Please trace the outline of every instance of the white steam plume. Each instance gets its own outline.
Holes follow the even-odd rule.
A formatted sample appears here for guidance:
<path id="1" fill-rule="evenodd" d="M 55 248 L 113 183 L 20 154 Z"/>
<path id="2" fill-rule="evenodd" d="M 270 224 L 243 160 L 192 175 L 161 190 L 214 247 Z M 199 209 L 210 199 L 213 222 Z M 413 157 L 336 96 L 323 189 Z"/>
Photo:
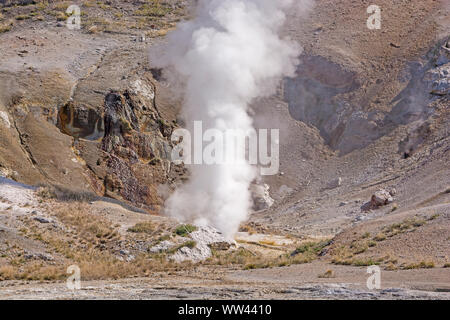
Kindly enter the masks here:
<path id="1" fill-rule="evenodd" d="M 247 113 L 250 103 L 256 98 L 273 94 L 280 79 L 285 76 L 293 76 L 300 51 L 300 47 L 288 39 L 283 39 L 279 34 L 286 19 L 286 11 L 296 8 L 297 1 L 290 0 L 199 0 L 196 17 L 191 21 L 183 23 L 169 37 L 169 42 L 162 66 L 170 66 L 186 83 L 184 98 L 183 111 L 188 129 L 192 129 L 193 121 L 203 121 L 203 130 L 214 128 L 224 132 L 228 129 L 236 129 L 249 130 L 253 128 L 251 118 Z M 230 239 L 238 229 L 240 223 L 246 220 L 251 204 L 250 183 L 256 178 L 256 169 L 247 163 L 237 165 L 195 165 L 191 167 L 191 177 L 189 182 L 177 189 L 166 202 L 166 213 L 182 220 L 211 225 L 222 231 Z"/>

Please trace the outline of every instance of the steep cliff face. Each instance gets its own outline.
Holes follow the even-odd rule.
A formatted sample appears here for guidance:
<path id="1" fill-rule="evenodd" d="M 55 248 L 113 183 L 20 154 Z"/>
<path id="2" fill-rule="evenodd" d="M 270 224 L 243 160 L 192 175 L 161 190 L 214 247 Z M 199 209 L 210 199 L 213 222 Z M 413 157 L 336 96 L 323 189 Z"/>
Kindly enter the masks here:
<path id="1" fill-rule="evenodd" d="M 66 96 L 71 90 L 70 85 L 61 90 L 58 103 L 52 104 L 48 101 L 39 101 L 27 95 L 12 98 L 1 109 L 1 151 L 0 164 L 3 174 L 17 180 L 32 184 L 45 183 L 55 184 L 79 190 L 91 190 L 100 195 L 105 195 L 156 210 L 161 203 L 156 187 L 167 182 L 171 170 L 170 161 L 171 146 L 169 140 L 174 123 L 164 118 L 157 110 L 155 99 L 155 89 L 148 75 L 143 77 L 133 76 L 131 80 L 124 83 L 124 88 L 117 88 L 103 95 L 103 104 L 87 106 L 75 99 Z M 68 103 L 61 103 L 65 93 Z"/>
<path id="2" fill-rule="evenodd" d="M 404 88 L 399 91 L 391 91 L 389 100 L 383 104 L 379 99 L 372 102 L 376 105 L 371 105 L 369 94 L 371 90 L 361 88 L 365 75 L 349 71 L 321 56 L 312 56 L 304 55 L 297 71 L 298 76 L 285 81 L 284 95 L 288 103 L 291 116 L 295 119 L 316 127 L 327 144 L 342 155 L 367 146 L 377 139 L 387 134 L 399 126 L 416 123 L 416 127 L 422 125 L 417 122 L 426 122 L 435 112 L 435 106 L 444 100 L 448 99 L 450 78 L 449 73 L 450 45 L 447 37 L 433 44 L 433 48 L 425 55 L 415 61 L 408 62 L 398 79 L 393 79 L 391 83 L 384 79 L 377 79 L 376 84 L 384 84 L 385 88 L 378 88 L 382 91 L 399 83 Z"/>
<path id="3" fill-rule="evenodd" d="M 177 180 L 185 171 L 181 168 L 172 168 L 169 161 L 171 152 L 170 135 L 176 125 L 178 102 L 172 99 L 168 89 L 154 79 L 147 52 L 148 45 L 139 34 L 139 29 L 127 29 L 125 25 L 120 27 L 127 33 L 93 35 L 86 30 L 71 30 L 53 25 L 30 20 L 23 22 L 23 26 L 14 25 L 12 30 L 1 35 L 3 43 L 11 45 L 3 47 L 0 59 L 0 174 L 24 183 L 35 185 L 43 183 L 62 186 L 75 191 L 90 191 L 102 196 L 113 197 L 153 212 L 159 211 L 162 201 L 156 187 Z M 40 10 L 38 6 L 8 7 L 8 16 L 22 10 Z M 130 3 L 124 3 L 120 10 L 139 8 Z M 95 6 L 83 9 L 89 12 L 100 9 Z M 30 28 L 30 24 L 35 26 L 25 33 L 20 27 Z M 154 31 L 162 27 L 154 25 Z"/>
<path id="4" fill-rule="evenodd" d="M 106 2 L 68 1 L 14 1 L 2 0 L 0 6 L 0 174 L 21 182 L 34 185 L 44 183 L 62 186 L 75 191 L 88 191 L 122 200 L 150 211 L 158 211 L 162 201 L 157 191 L 157 186 L 176 180 L 184 172 L 182 168 L 171 168 L 169 160 L 171 149 L 169 138 L 175 123 L 178 103 L 172 99 L 167 89 L 154 79 L 148 56 L 148 47 L 169 31 L 185 13 L 185 1 L 169 1 L 159 2 L 110 0 Z M 70 4 L 78 5 L 81 12 L 81 29 L 66 28 L 66 10 Z"/>
<path id="5" fill-rule="evenodd" d="M 171 170 L 170 161 L 171 146 L 169 140 L 172 129 L 160 115 L 155 107 L 153 86 L 149 80 L 139 80 L 131 81 L 131 87 L 122 91 L 113 91 L 106 94 L 100 117 L 101 125 L 96 124 L 100 121 L 93 118 L 93 123 L 87 122 L 86 127 L 79 126 L 80 130 L 75 133 L 83 132 L 83 127 L 94 131 L 103 138 L 93 140 L 91 130 L 85 138 L 77 140 L 76 147 L 81 151 L 80 156 L 86 160 L 86 164 L 91 171 L 96 182 L 97 191 L 111 197 L 121 199 L 153 208 L 161 204 L 158 197 L 156 186 L 167 182 Z M 82 123 L 74 116 L 73 121 L 79 124 Z"/>

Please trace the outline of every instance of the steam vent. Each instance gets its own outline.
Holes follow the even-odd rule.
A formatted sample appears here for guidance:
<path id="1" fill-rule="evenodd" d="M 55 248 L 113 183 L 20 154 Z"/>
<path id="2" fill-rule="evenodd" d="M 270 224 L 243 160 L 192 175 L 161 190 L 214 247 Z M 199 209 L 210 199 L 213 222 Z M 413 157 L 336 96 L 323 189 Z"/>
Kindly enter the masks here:
<path id="1" fill-rule="evenodd" d="M 327 0 L 0 0 L 0 299 L 145 300 L 146 311 L 159 309 L 171 319 L 221 318 L 222 313 L 275 319 L 308 306 L 297 300 L 302 300 L 381 300 L 450 300 L 450 5 L 448 0 L 373 1 Z M 152 301 L 171 300 L 167 304 Z"/>

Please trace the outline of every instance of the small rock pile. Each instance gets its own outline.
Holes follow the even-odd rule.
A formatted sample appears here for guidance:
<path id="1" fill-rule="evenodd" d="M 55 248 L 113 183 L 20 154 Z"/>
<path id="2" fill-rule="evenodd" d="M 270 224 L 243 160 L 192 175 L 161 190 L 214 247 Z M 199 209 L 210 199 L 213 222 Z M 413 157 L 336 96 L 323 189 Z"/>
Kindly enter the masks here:
<path id="1" fill-rule="evenodd" d="M 175 252 L 171 257 L 172 260 L 179 262 L 187 261 L 198 262 L 203 261 L 211 257 L 212 253 L 211 249 L 218 250 L 228 250 L 236 247 L 236 242 L 228 240 L 223 236 L 221 232 L 214 228 L 209 226 L 199 226 L 196 231 L 192 232 L 188 235 L 195 243 L 195 246 L 191 247 L 187 246 L 182 247 Z"/>

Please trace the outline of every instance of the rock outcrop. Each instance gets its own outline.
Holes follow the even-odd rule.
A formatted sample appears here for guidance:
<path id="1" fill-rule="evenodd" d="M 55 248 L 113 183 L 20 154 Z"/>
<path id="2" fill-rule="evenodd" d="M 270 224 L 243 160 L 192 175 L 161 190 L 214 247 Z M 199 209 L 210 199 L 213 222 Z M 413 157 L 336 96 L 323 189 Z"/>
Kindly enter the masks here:
<path id="1" fill-rule="evenodd" d="M 386 190 L 383 189 L 376 192 L 372 195 L 371 200 L 371 208 L 373 209 L 377 209 L 378 207 L 386 205 L 391 203 L 395 200 L 394 199 L 390 192 Z"/>
<path id="2" fill-rule="evenodd" d="M 250 188 L 252 198 L 253 202 L 253 208 L 251 208 L 255 211 L 258 211 L 265 210 L 271 207 L 274 203 L 274 201 L 270 195 L 269 191 L 270 187 L 266 184 L 252 184 Z"/>
<path id="3" fill-rule="evenodd" d="M 171 147 L 170 136 L 175 125 L 175 104 L 168 103 L 160 96 L 156 97 L 157 81 L 153 79 L 152 73 L 127 62 L 132 58 L 122 58 L 127 52 L 117 51 L 109 54 L 101 61 L 95 70 L 74 83 L 63 70 L 39 73 L 22 77 L 14 74 L 0 73 L 0 171 L 3 175 L 27 184 L 48 184 L 60 186 L 76 191 L 91 191 L 100 196 L 111 197 L 150 211 L 158 211 L 163 200 L 158 195 L 157 186 L 177 179 L 184 171 L 174 172 L 170 161 Z M 139 66 L 139 59 L 147 61 L 148 57 L 144 54 L 134 61 Z M 163 113 L 157 108 L 160 102 L 163 106 Z M 31 89 L 26 91 L 21 90 L 22 86 Z"/>
<path id="4" fill-rule="evenodd" d="M 406 125 L 419 120 L 424 121 L 434 114 L 434 109 L 427 106 L 444 96 L 448 96 L 450 88 L 450 46 L 447 39 L 442 39 L 427 54 L 406 66 L 398 74 L 399 81 L 404 84 L 401 92 L 383 101 L 379 98 L 371 100 L 374 95 L 370 92 L 379 92 L 386 87 L 383 79 L 373 79 L 371 83 L 361 83 L 360 79 L 365 77 L 357 72 L 358 67 L 354 66 L 355 71 L 347 70 L 322 56 L 311 56 L 303 55 L 295 78 L 286 79 L 284 87 L 284 96 L 288 104 L 291 116 L 295 119 L 317 128 L 327 144 L 333 149 L 339 150 L 341 154 L 347 154 L 357 149 L 362 149 L 372 142 L 390 133 L 399 125 Z M 390 95 L 396 89 L 390 89 Z M 360 96 L 367 96 L 364 100 Z"/>
<path id="5" fill-rule="evenodd" d="M 210 226 L 199 226 L 196 231 L 189 234 L 189 237 L 193 242 L 192 246 L 183 246 L 174 254 L 171 257 L 174 261 L 179 262 L 187 261 L 198 262 L 205 260 L 210 257 L 212 253 L 211 249 L 218 250 L 228 250 L 236 247 L 236 242 L 226 239 L 221 232 Z"/>

